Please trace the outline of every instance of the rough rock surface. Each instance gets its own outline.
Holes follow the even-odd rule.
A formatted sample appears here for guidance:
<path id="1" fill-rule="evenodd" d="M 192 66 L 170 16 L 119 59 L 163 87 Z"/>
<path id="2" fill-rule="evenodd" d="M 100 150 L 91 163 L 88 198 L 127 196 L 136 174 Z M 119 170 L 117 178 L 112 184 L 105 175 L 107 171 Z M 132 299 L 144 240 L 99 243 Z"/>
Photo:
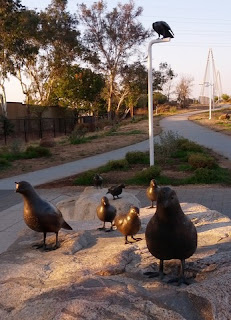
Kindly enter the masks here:
<path id="1" fill-rule="evenodd" d="M 87 220 L 98 219 L 96 213 L 96 208 L 100 203 L 102 197 L 107 196 L 111 205 L 115 206 L 117 210 L 117 213 L 127 213 L 132 205 L 140 208 L 140 201 L 131 193 L 123 191 L 119 199 L 113 200 L 112 194 L 106 194 L 108 189 L 104 188 L 100 189 L 97 189 L 93 187 L 86 187 L 84 191 L 79 196 L 66 200 L 57 203 L 57 206 L 61 211 L 65 219 L 69 220 L 80 221 Z"/>
<path id="2" fill-rule="evenodd" d="M 159 278 L 150 279 L 144 276 L 142 272 L 157 268 L 158 261 L 148 252 L 144 238 L 145 227 L 155 210 L 141 208 L 142 227 L 140 233 L 143 240 L 130 245 L 124 245 L 123 237 L 118 231 L 104 232 L 96 230 L 99 221 L 70 222 L 75 231 L 60 231 L 60 238 L 61 246 L 57 251 L 44 252 L 31 248 L 34 242 L 42 241 L 42 235 L 26 229 L 9 249 L 0 256 L 0 319 L 25 320 L 29 319 L 44 320 L 101 319 L 120 320 L 124 319 L 155 320 L 203 320 L 226 320 L 231 318 L 231 222 L 227 217 L 196 204 L 182 204 L 183 209 L 195 223 L 198 231 L 198 248 L 195 254 L 186 261 L 186 277 L 192 277 L 192 284 L 176 286 L 166 281 L 177 274 L 180 261 L 170 261 L 165 263 L 165 270 L 167 274 L 162 282 Z M 54 242 L 55 235 L 48 235 L 48 242 Z"/>

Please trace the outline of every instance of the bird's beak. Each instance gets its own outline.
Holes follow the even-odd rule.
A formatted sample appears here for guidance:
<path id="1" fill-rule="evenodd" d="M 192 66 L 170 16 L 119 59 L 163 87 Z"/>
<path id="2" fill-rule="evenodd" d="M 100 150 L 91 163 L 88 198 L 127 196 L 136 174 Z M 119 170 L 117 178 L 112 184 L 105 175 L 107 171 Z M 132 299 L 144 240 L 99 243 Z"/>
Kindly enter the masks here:
<path id="1" fill-rule="evenodd" d="M 15 192 L 18 192 L 19 184 L 18 182 L 15 182 L 16 186 L 16 188 Z"/>

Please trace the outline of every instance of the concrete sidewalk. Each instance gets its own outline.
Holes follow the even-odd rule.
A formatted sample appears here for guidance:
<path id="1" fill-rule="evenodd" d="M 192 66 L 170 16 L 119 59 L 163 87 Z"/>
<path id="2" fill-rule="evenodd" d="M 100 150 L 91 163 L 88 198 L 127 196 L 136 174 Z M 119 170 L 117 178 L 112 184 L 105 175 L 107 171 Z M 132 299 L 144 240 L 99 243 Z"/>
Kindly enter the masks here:
<path id="1" fill-rule="evenodd" d="M 199 144 L 203 146 L 211 149 L 217 153 L 222 155 L 231 161 L 231 136 L 225 135 L 221 133 L 214 131 L 188 120 L 189 116 L 194 114 L 201 113 L 201 111 L 197 111 L 195 112 L 191 112 L 183 114 L 176 115 L 162 119 L 160 122 L 160 125 L 165 132 L 170 130 L 177 133 L 182 136 Z"/>

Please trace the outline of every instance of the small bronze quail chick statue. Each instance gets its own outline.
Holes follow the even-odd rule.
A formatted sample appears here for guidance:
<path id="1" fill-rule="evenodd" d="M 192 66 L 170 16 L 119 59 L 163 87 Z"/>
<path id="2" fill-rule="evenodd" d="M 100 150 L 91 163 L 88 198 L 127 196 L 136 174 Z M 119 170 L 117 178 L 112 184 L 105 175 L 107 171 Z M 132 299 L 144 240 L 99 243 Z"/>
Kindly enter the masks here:
<path id="1" fill-rule="evenodd" d="M 127 214 L 121 214 L 117 216 L 116 217 L 114 221 L 115 225 L 120 232 L 125 236 L 125 244 L 132 243 L 134 242 L 128 241 L 127 237 L 130 236 L 133 240 L 138 241 L 143 239 L 139 238 L 134 238 L 134 235 L 138 233 L 140 229 L 141 225 L 141 221 L 139 217 L 139 208 L 132 206 Z"/>
<path id="2" fill-rule="evenodd" d="M 106 222 L 110 222 L 111 224 L 111 228 L 108 230 L 106 231 L 110 231 L 113 230 L 113 222 L 116 216 L 116 209 L 114 206 L 110 205 L 108 198 L 105 196 L 101 198 L 101 204 L 96 208 L 98 218 L 102 221 L 103 221 L 103 227 L 98 229 L 102 230 L 106 230 L 105 225 Z"/>

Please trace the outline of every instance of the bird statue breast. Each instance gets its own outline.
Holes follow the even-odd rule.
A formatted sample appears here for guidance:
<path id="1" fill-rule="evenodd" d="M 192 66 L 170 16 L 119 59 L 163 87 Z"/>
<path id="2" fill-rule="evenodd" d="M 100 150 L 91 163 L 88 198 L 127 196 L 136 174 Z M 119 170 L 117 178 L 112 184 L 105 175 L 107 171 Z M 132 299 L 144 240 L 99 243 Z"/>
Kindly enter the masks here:
<path id="1" fill-rule="evenodd" d="M 159 190 L 157 201 L 157 207 L 156 212 L 147 225 L 145 233 L 145 236 L 148 249 L 153 256 L 160 260 L 159 271 L 158 275 L 163 276 L 163 264 L 164 260 L 177 259 L 181 260 L 181 273 L 177 281 L 186 282 L 184 275 L 185 258 L 186 259 L 193 255 L 197 247 L 197 232 L 195 226 L 187 216 L 183 212 L 176 194 L 175 191 L 168 187 L 164 187 Z"/>

